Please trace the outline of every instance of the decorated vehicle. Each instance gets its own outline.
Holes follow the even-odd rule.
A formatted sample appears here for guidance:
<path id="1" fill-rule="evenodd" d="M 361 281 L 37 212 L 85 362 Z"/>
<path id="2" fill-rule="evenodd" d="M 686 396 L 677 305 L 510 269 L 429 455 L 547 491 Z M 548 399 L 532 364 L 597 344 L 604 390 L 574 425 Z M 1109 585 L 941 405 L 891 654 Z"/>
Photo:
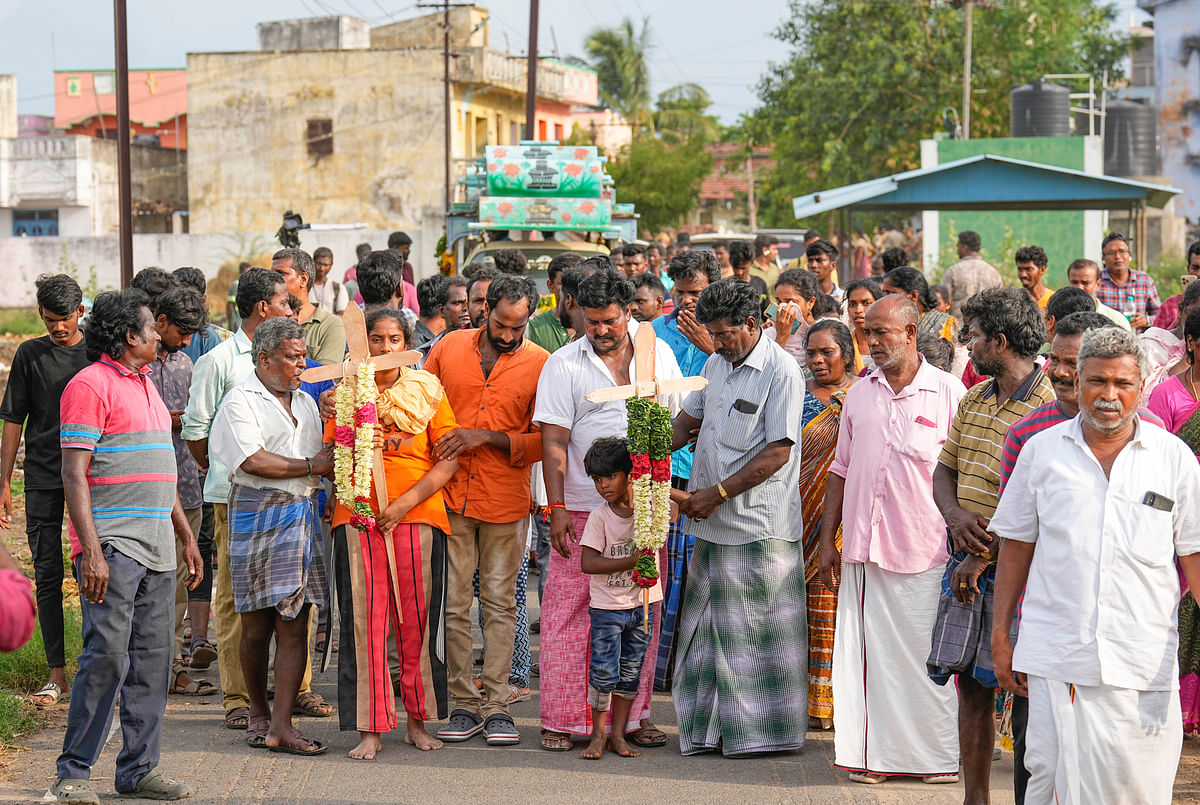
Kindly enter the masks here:
<path id="1" fill-rule="evenodd" d="M 528 273 L 545 293 L 548 265 L 553 258 L 569 250 L 585 257 L 609 253 L 613 242 L 633 242 L 637 233 L 637 217 L 632 204 L 618 204 L 613 182 L 604 169 L 607 159 L 593 146 L 568 146 L 555 142 L 526 141 L 514 146 L 486 146 L 484 156 L 474 162 L 471 173 L 462 181 L 467 191 L 467 201 L 453 204 L 447 215 L 447 244 L 460 258 L 457 265 L 490 264 L 496 251 L 513 248 L 524 253 L 529 263 Z"/>

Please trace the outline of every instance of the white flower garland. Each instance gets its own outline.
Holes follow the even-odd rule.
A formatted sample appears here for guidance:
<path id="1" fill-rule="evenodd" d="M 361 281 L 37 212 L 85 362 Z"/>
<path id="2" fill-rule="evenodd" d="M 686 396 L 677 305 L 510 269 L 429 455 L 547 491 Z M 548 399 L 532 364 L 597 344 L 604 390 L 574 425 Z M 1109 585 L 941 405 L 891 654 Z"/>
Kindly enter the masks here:
<path id="1" fill-rule="evenodd" d="M 374 450 L 374 434 L 377 417 L 375 404 L 378 394 L 373 363 L 365 361 L 359 365 L 355 379 L 345 378 L 335 391 L 336 426 L 335 433 L 334 464 L 335 488 L 338 500 L 353 511 L 351 523 L 364 531 L 374 523 L 374 517 L 370 507 Z"/>

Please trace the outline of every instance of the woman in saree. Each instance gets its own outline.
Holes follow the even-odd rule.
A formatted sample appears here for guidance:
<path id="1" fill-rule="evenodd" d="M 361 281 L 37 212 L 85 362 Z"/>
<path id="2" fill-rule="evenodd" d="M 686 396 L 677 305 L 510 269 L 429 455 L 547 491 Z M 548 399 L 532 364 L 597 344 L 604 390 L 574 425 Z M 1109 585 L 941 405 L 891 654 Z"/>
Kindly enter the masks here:
<path id="1" fill-rule="evenodd" d="M 1183 337 L 1186 359 L 1178 364 L 1171 376 L 1157 386 L 1149 396 L 1147 407 L 1163 421 L 1165 427 L 1180 438 L 1200 457 L 1200 370 L 1197 366 L 1197 350 L 1200 346 L 1200 308 L 1189 309 L 1183 323 Z M 1185 735 L 1200 732 L 1200 611 L 1193 591 L 1189 591 L 1181 600 L 1178 617 L 1180 680 L 1180 692 Z M 1184 505 L 1196 505 L 1195 501 L 1189 501 Z M 1181 303 L 1181 316 L 1185 310 Z"/>
<path id="2" fill-rule="evenodd" d="M 856 375 L 863 375 L 874 368 L 874 363 L 870 356 L 865 333 L 865 318 L 867 309 L 876 301 L 882 297 L 884 293 L 878 281 L 872 278 L 856 279 L 844 287 L 845 311 L 851 331 L 854 350 L 854 359 L 851 371 Z"/>
<path id="3" fill-rule="evenodd" d="M 1176 325 L 1170 330 L 1155 327 L 1151 327 L 1141 334 L 1140 339 L 1149 363 L 1149 371 L 1143 386 L 1143 400 L 1148 400 L 1155 388 L 1175 373 L 1182 370 L 1187 363 L 1185 359 L 1184 324 L 1191 310 L 1200 308 L 1200 283 L 1192 282 L 1185 289 L 1178 306 L 1178 317 Z"/>
<path id="4" fill-rule="evenodd" d="M 813 309 L 819 296 L 823 295 L 815 275 L 804 269 L 785 270 L 780 274 L 774 289 L 777 302 L 774 317 L 774 331 L 776 343 L 793 357 L 804 370 L 806 362 L 805 341 L 807 332 L 814 320 Z"/>
<path id="5" fill-rule="evenodd" d="M 446 708 L 446 673 L 436 648 L 443 624 L 446 570 L 445 533 L 449 530 L 442 489 L 457 469 L 457 460 L 437 460 L 432 444 L 457 424 L 439 381 L 430 373 L 410 368 L 394 368 L 375 371 L 377 389 L 375 447 L 382 450 L 388 502 L 381 510 L 373 482 L 370 505 L 376 519 L 363 530 L 351 523 L 352 513 L 340 496 L 333 517 L 336 586 L 340 621 L 338 692 L 340 729 L 360 731 L 360 743 L 348 753 L 351 758 L 371 760 L 381 751 L 380 734 L 397 728 L 396 695 L 400 695 L 407 718 L 406 742 L 422 750 L 440 749 L 442 744 L 426 730 L 425 721 L 442 717 Z M 397 310 L 380 307 L 366 316 L 369 355 L 379 356 L 406 350 L 411 338 L 411 327 Z M 395 677 L 389 671 L 389 632 L 395 633 Z M 326 422 L 326 441 L 333 441 L 336 432 L 335 421 Z"/>
<path id="6" fill-rule="evenodd" d="M 817 537 L 824 500 L 828 470 L 833 459 L 837 441 L 842 404 L 847 389 L 859 380 L 852 372 L 854 350 L 851 332 L 841 321 L 823 318 L 815 322 L 807 332 L 807 365 L 813 376 L 807 382 L 802 421 L 800 476 L 800 498 L 802 510 L 809 645 L 808 713 L 812 729 L 830 729 L 833 722 L 831 672 L 837 597 L 816 578 L 819 544 Z M 841 536 L 839 528 L 837 543 L 840 550 Z"/>
<path id="7" fill-rule="evenodd" d="M 897 268 L 886 274 L 881 283 L 883 292 L 904 295 L 916 304 L 920 315 L 918 322 L 918 334 L 923 332 L 946 339 L 952 344 L 957 344 L 960 326 L 959 321 L 949 314 L 938 310 L 939 300 L 932 291 L 924 275 L 915 268 L 906 266 Z"/>

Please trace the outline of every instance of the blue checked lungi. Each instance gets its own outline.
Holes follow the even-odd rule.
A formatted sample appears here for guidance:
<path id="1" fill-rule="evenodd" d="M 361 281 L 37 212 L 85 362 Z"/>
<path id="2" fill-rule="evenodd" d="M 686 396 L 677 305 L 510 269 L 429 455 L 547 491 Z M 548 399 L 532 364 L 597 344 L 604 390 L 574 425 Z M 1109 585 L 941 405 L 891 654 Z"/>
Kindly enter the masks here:
<path id="1" fill-rule="evenodd" d="M 518 573 L 516 585 L 516 624 L 511 669 L 508 682 L 522 688 L 528 688 L 532 662 L 527 605 L 528 560 L 523 559 Z M 474 597 L 478 599 L 480 594 L 478 569 L 473 576 Z M 483 606 L 477 607 L 479 629 L 482 634 L 484 628 Z"/>
<path id="2" fill-rule="evenodd" d="M 231 487 L 229 501 L 229 563 L 236 611 L 240 613 L 275 608 L 285 620 L 295 619 L 305 604 L 327 605 L 328 588 L 317 516 L 317 495 L 298 496 L 273 488 L 262 489 L 233 483 Z"/>
<path id="3" fill-rule="evenodd" d="M 682 604 L 688 569 L 695 543 L 695 537 L 684 533 L 685 517 L 681 515 L 679 519 L 671 523 L 666 542 L 667 566 L 664 578 L 665 583 L 663 592 L 661 630 L 655 663 L 654 688 L 658 690 L 670 690 L 674 673 L 675 659 L 673 654 L 674 640 L 679 609 Z"/>
<path id="4" fill-rule="evenodd" d="M 980 592 L 970 605 L 961 604 L 955 597 L 950 585 L 954 571 L 966 557 L 965 553 L 953 553 L 948 561 L 942 580 L 942 594 L 931 639 L 931 650 L 927 662 L 928 675 L 936 684 L 945 685 L 954 674 L 968 674 L 985 687 L 998 688 L 991 648 L 991 636 L 993 623 L 995 564 L 989 565 L 976 581 Z"/>
<path id="5" fill-rule="evenodd" d="M 697 539 L 678 620 L 677 668 L 673 691 L 682 754 L 687 755 L 719 749 L 726 755 L 793 750 L 803 746 L 807 727 L 808 653 L 804 556 L 802 543 L 769 538 L 732 547 Z"/>

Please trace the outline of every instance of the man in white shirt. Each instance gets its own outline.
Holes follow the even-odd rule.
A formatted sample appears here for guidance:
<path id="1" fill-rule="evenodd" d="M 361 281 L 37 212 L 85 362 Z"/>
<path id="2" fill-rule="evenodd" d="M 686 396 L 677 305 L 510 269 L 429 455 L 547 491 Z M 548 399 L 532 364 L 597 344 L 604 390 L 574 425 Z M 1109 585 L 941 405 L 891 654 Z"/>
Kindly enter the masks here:
<path id="1" fill-rule="evenodd" d="M 293 728 L 292 716 L 307 662 L 308 625 L 311 605 L 328 606 L 328 593 L 318 521 L 316 492 L 321 476 L 332 469 L 332 446 L 322 447 L 322 425 L 315 401 L 299 390 L 306 354 L 304 334 L 297 322 L 281 317 L 264 322 L 255 329 L 251 350 L 255 370 L 228 394 L 212 424 L 211 453 L 231 470 L 228 562 L 235 604 L 242 626 L 238 651 L 249 699 L 247 743 L 303 756 L 324 753 L 324 743 L 303 736 Z M 267 701 L 268 649 L 273 635 L 276 640 L 274 709 Z M 236 648 L 224 642 L 223 653 Z"/>
<path id="2" fill-rule="evenodd" d="M 571 749 L 570 735 L 588 735 L 591 731 L 587 700 L 588 606 L 588 580 L 581 570 L 578 543 L 590 511 L 604 504 L 583 466 L 583 457 L 596 438 L 627 436 L 627 418 L 624 400 L 593 404 L 584 398 L 592 390 L 650 380 L 636 376 L 633 341 L 640 324 L 630 317 L 634 287 L 604 256 L 581 262 L 579 269 L 599 268 L 579 284 L 577 299 L 583 311 L 585 336 L 557 350 L 545 364 L 538 383 L 534 422 L 542 428 L 543 472 L 547 490 L 552 545 L 541 622 L 541 747 L 551 752 Z M 646 662 L 628 725 L 614 725 L 613 729 L 631 730 L 630 740 L 643 746 L 665 744 L 665 736 L 648 721 L 654 664 Z M 655 374 L 660 381 L 682 377 L 672 350 L 661 344 L 655 351 Z M 680 394 L 668 394 L 661 402 L 675 414 L 681 409 Z M 656 656 L 657 634 L 656 628 L 646 656 Z"/>
<path id="3" fill-rule="evenodd" d="M 1023 448 L 989 527 L 1003 541 L 997 574 L 992 644 L 996 676 L 1005 688 L 1030 698 L 1025 761 L 1031 776 L 1025 800 L 1032 803 L 1170 803 L 1182 739 L 1177 660 L 1180 587 L 1174 561 L 1177 556 L 1190 586 L 1200 585 L 1200 467 L 1184 442 L 1165 430 L 1140 423 L 1136 411 L 1147 364 L 1136 335 L 1113 327 L 1084 332 L 1077 360 L 1078 416 L 1035 435 Z M 1015 653 L 1008 632 L 1022 592 L 1021 619 Z"/>
<path id="4" fill-rule="evenodd" d="M 1068 267 L 1067 273 L 1069 285 L 1080 288 L 1089 294 L 1096 301 L 1096 311 L 1124 330 L 1133 331 L 1129 320 L 1119 311 L 1100 302 L 1097 297 L 1099 286 L 1100 268 L 1098 264 L 1091 260 L 1081 258 L 1072 262 Z"/>
<path id="5" fill-rule="evenodd" d="M 341 316 L 349 301 L 349 297 L 346 287 L 331 278 L 330 273 L 333 263 L 333 252 L 327 247 L 318 247 L 312 254 L 316 275 L 309 293 L 309 301 L 314 304 L 318 304 L 325 310 Z"/>

